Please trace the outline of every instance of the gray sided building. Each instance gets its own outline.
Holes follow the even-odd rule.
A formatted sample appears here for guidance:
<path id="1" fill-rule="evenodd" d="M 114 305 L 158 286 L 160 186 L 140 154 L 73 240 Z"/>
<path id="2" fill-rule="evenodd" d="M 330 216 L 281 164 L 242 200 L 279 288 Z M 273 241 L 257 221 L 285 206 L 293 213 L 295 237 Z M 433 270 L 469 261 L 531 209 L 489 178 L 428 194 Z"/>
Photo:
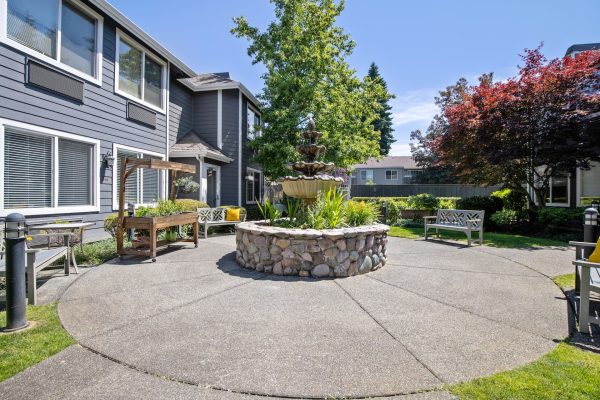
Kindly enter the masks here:
<path id="1" fill-rule="evenodd" d="M 256 100 L 241 84 L 229 82 L 229 86 L 197 91 L 185 81 L 198 78 L 195 72 L 104 0 L 1 0 L 0 5 L 0 194 L 0 219 L 12 212 L 20 212 L 30 220 L 41 219 L 81 218 L 96 224 L 88 233 L 88 238 L 104 236 L 103 219 L 117 209 L 119 160 L 124 157 L 156 158 L 195 162 L 203 179 L 203 191 L 194 195 L 215 205 L 221 204 L 244 205 L 247 189 L 262 195 L 262 176 L 257 168 L 258 185 L 248 178 L 247 124 L 247 108 L 253 108 L 257 123 L 260 119 Z M 142 170 L 126 183 L 126 201 L 141 204 L 152 204 L 169 195 L 166 174 L 153 170 Z M 203 150 L 182 155 L 180 147 L 187 141 L 199 142 Z"/>

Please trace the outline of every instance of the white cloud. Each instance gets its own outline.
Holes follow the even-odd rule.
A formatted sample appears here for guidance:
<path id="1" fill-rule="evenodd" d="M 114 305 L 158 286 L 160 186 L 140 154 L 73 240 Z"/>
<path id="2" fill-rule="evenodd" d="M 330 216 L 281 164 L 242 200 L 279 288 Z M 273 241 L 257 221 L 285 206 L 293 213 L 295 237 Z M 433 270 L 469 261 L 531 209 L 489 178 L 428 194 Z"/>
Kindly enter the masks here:
<path id="1" fill-rule="evenodd" d="M 418 91 L 412 91 L 395 99 L 392 104 L 393 114 L 393 120 L 394 126 L 399 126 L 408 124 L 421 123 L 427 126 L 439 110 L 433 101 L 438 91 L 432 90 L 420 90 Z"/>
<path id="2" fill-rule="evenodd" d="M 392 143 L 389 155 L 392 156 L 407 156 L 411 155 L 410 144 L 408 143 Z"/>

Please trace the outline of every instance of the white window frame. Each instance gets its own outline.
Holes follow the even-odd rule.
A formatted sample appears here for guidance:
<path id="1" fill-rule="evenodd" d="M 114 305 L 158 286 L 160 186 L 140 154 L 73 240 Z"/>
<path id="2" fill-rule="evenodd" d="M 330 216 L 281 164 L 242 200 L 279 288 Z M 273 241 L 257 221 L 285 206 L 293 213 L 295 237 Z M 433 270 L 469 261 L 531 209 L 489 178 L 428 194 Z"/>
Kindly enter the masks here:
<path id="1" fill-rule="evenodd" d="M 362 169 L 364 170 L 360 170 L 360 180 L 364 182 L 368 181 L 370 178 L 370 180 L 374 180 L 374 174 L 372 169 Z M 364 174 L 364 179 L 363 176 L 363 172 Z M 371 176 L 369 179 L 369 175 Z M 370 171 L 370 175 L 369 173 Z"/>
<path id="2" fill-rule="evenodd" d="M 100 141 L 98 140 L 20 122 L 0 118 L 0 216 L 5 216 L 11 213 L 16 212 L 28 216 L 51 214 L 70 214 L 75 213 L 100 212 Z M 52 162 L 53 166 L 52 177 L 52 207 L 48 207 L 15 209 L 5 209 L 4 206 L 4 141 L 5 129 L 7 127 L 27 134 L 49 136 L 53 138 L 53 153 Z M 58 206 L 58 187 L 59 179 L 58 156 L 58 143 L 60 138 L 72 140 L 93 145 L 91 174 L 92 204 L 83 206 Z"/>
<path id="3" fill-rule="evenodd" d="M 58 2 L 58 12 L 57 49 L 56 60 L 9 38 L 7 32 L 7 23 L 8 9 L 7 0 L 0 0 L 0 42 L 20 51 L 30 56 L 85 80 L 98 86 L 102 86 L 103 40 L 103 24 L 104 20 L 102 16 L 83 4 L 78 0 L 53 0 Z M 63 2 L 67 2 L 77 8 L 91 18 L 96 19 L 96 46 L 95 51 L 96 55 L 94 76 L 89 75 L 70 66 L 65 64 L 60 61 L 62 26 L 61 27 L 62 6 Z"/>
<path id="4" fill-rule="evenodd" d="M 262 129 L 255 130 L 252 134 L 251 136 L 249 128 L 250 124 L 248 120 L 247 122 L 247 128 L 246 137 L 248 140 L 252 140 L 262 136 Z M 262 118 L 261 114 L 255 107 L 251 106 L 249 102 L 247 102 L 247 105 L 246 116 L 248 115 L 248 111 L 251 111 L 259 117 L 260 121 L 259 127 L 262 127 Z"/>
<path id="5" fill-rule="evenodd" d="M 118 150 L 120 149 L 141 154 L 152 156 L 159 157 L 163 160 L 167 160 L 165 154 L 145 150 L 115 143 L 113 143 L 112 153 L 114 157 L 114 164 L 112 170 L 112 206 L 113 210 L 119 210 L 118 191 L 118 184 L 119 176 L 117 176 Z M 161 170 L 159 170 L 159 198 L 163 199 L 167 198 L 166 174 Z M 136 203 L 136 206 L 155 206 L 157 203 Z M 143 179 L 138 188 L 139 193 L 143 193 Z"/>
<path id="6" fill-rule="evenodd" d="M 263 182 L 264 182 L 263 172 L 260 170 L 254 168 L 248 167 L 246 169 L 246 176 L 245 183 L 244 187 L 246 204 L 254 204 L 258 203 L 253 199 L 254 200 L 248 200 L 247 195 L 247 189 L 248 181 L 250 181 L 246 178 L 248 177 L 250 172 L 252 172 L 252 174 L 257 173 L 261 174 L 260 175 L 260 180 L 259 185 Z M 264 188 L 261 188 L 261 198 L 258 200 L 262 202 L 262 199 L 264 195 Z"/>
<path id="7" fill-rule="evenodd" d="M 385 180 L 388 181 L 397 181 L 398 179 L 398 170 L 385 170 Z M 390 178 L 387 177 L 388 172 L 390 172 Z M 394 176 L 395 173 L 395 178 Z"/>
<path id="8" fill-rule="evenodd" d="M 137 41 L 117 28 L 116 31 L 115 58 L 114 92 L 119 95 L 153 110 L 163 114 L 166 114 L 167 92 L 167 63 L 163 60 L 155 55 Z M 128 45 L 142 52 L 141 69 L 141 88 L 142 98 L 144 97 L 145 91 L 145 58 L 148 57 L 162 66 L 161 80 L 161 107 L 159 107 L 134 96 L 119 89 L 119 44 L 122 38 Z"/>
<path id="9" fill-rule="evenodd" d="M 549 183 L 549 195 L 547 203 L 546 201 L 546 206 L 567 207 L 569 207 L 571 202 L 571 174 L 567 173 L 566 175 L 567 179 L 567 202 L 565 203 L 560 203 L 549 201 L 552 200 L 552 195 L 553 177 L 550 178 Z"/>

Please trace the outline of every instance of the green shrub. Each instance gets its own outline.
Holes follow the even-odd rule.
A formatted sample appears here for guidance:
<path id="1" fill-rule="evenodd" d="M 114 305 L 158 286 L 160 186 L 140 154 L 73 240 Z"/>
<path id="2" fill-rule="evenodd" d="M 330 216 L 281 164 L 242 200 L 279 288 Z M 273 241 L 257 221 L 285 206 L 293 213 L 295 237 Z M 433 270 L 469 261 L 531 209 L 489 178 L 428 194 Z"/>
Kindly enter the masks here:
<path id="1" fill-rule="evenodd" d="M 438 208 L 441 209 L 456 209 L 457 207 L 457 201 L 460 200 L 460 197 L 440 197 L 438 198 L 439 204 Z"/>
<path id="2" fill-rule="evenodd" d="M 591 205 L 593 202 L 600 203 L 600 197 L 581 197 L 581 204 L 587 206 Z"/>
<path id="3" fill-rule="evenodd" d="M 464 210 L 485 210 L 484 221 L 484 227 L 490 227 L 493 223 L 490 218 L 495 213 L 503 209 L 503 203 L 501 199 L 497 197 L 487 196 L 475 196 L 462 199 L 457 202 L 457 208 Z"/>
<path id="4" fill-rule="evenodd" d="M 379 209 L 377 205 L 373 203 L 361 201 L 359 202 L 351 200 L 346 203 L 346 223 L 351 226 L 355 226 L 372 224 L 379 219 Z"/>
<path id="5" fill-rule="evenodd" d="M 436 210 L 440 204 L 438 200 L 435 196 L 425 193 L 424 193 L 408 197 L 408 204 L 410 208 L 408 209 L 419 210 Z"/>
<path id="6" fill-rule="evenodd" d="M 180 205 L 183 211 L 187 212 L 194 211 L 194 212 L 199 208 L 207 208 L 211 207 L 206 203 L 198 200 L 192 199 L 176 199 L 175 202 Z"/>
<path id="7" fill-rule="evenodd" d="M 527 221 L 527 213 L 522 210 L 514 210 L 504 209 L 499 211 L 498 211 L 491 215 L 490 220 L 495 224 L 500 227 L 509 227 L 516 226 L 523 223 Z"/>
<path id="8" fill-rule="evenodd" d="M 262 206 L 257 203 L 257 205 L 264 220 L 269 220 L 269 223 L 273 226 L 274 222 L 282 217 L 282 212 L 271 202 L 269 198 L 267 198 Z"/>
<path id="9" fill-rule="evenodd" d="M 490 196 L 498 198 L 502 201 L 504 209 L 511 210 L 521 210 L 525 208 L 527 204 L 527 194 L 524 189 L 519 190 L 504 188 L 505 189 L 498 190 L 491 193 Z"/>
<path id="10" fill-rule="evenodd" d="M 574 208 L 546 207 L 537 211 L 537 220 L 542 224 L 556 226 L 575 225 L 581 223 L 583 216 L 584 208 Z"/>
<path id="11" fill-rule="evenodd" d="M 104 230 L 110 234 L 113 238 L 116 237 L 116 232 L 118 224 L 118 214 L 112 214 L 105 217 L 104 222 Z"/>

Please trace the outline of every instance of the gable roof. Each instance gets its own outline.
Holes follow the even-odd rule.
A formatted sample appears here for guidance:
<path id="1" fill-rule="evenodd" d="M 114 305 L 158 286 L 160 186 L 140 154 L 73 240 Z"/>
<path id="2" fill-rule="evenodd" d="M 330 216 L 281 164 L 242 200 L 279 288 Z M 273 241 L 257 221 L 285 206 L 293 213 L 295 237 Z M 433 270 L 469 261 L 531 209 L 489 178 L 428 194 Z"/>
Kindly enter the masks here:
<path id="1" fill-rule="evenodd" d="M 193 70 L 181 60 L 174 55 L 132 21 L 123 14 L 112 5 L 105 0 L 89 0 L 89 2 L 98 8 L 114 20 L 121 26 L 127 29 L 132 34 L 157 53 L 166 59 L 178 68 L 184 73 L 189 76 L 195 76 L 196 74 Z"/>
<path id="2" fill-rule="evenodd" d="M 260 102 L 242 83 L 231 78 L 229 73 L 224 72 L 220 73 L 208 73 L 200 74 L 190 78 L 184 78 L 177 80 L 190 89 L 196 92 L 203 91 L 207 91 L 225 89 L 238 89 L 248 97 L 256 107 L 260 107 Z"/>
<path id="3" fill-rule="evenodd" d="M 416 169 L 421 169 L 423 168 L 418 166 L 412 156 L 386 156 L 381 159 L 373 158 L 368 159 L 365 163 L 353 165 L 355 169 L 362 168 L 362 169 L 367 168 L 375 169 L 380 168 L 393 168 Z"/>
<path id="4" fill-rule="evenodd" d="M 169 157 L 173 158 L 182 157 L 194 157 L 198 156 L 228 163 L 234 160 L 225 155 L 219 150 L 200 138 L 197 133 L 191 130 L 179 140 L 176 144 L 172 145 L 169 151 Z"/>
<path id="5" fill-rule="evenodd" d="M 569 47 L 566 52 L 565 56 L 569 56 L 575 53 L 591 50 L 600 50 L 600 43 L 590 43 L 586 44 L 575 44 Z"/>

